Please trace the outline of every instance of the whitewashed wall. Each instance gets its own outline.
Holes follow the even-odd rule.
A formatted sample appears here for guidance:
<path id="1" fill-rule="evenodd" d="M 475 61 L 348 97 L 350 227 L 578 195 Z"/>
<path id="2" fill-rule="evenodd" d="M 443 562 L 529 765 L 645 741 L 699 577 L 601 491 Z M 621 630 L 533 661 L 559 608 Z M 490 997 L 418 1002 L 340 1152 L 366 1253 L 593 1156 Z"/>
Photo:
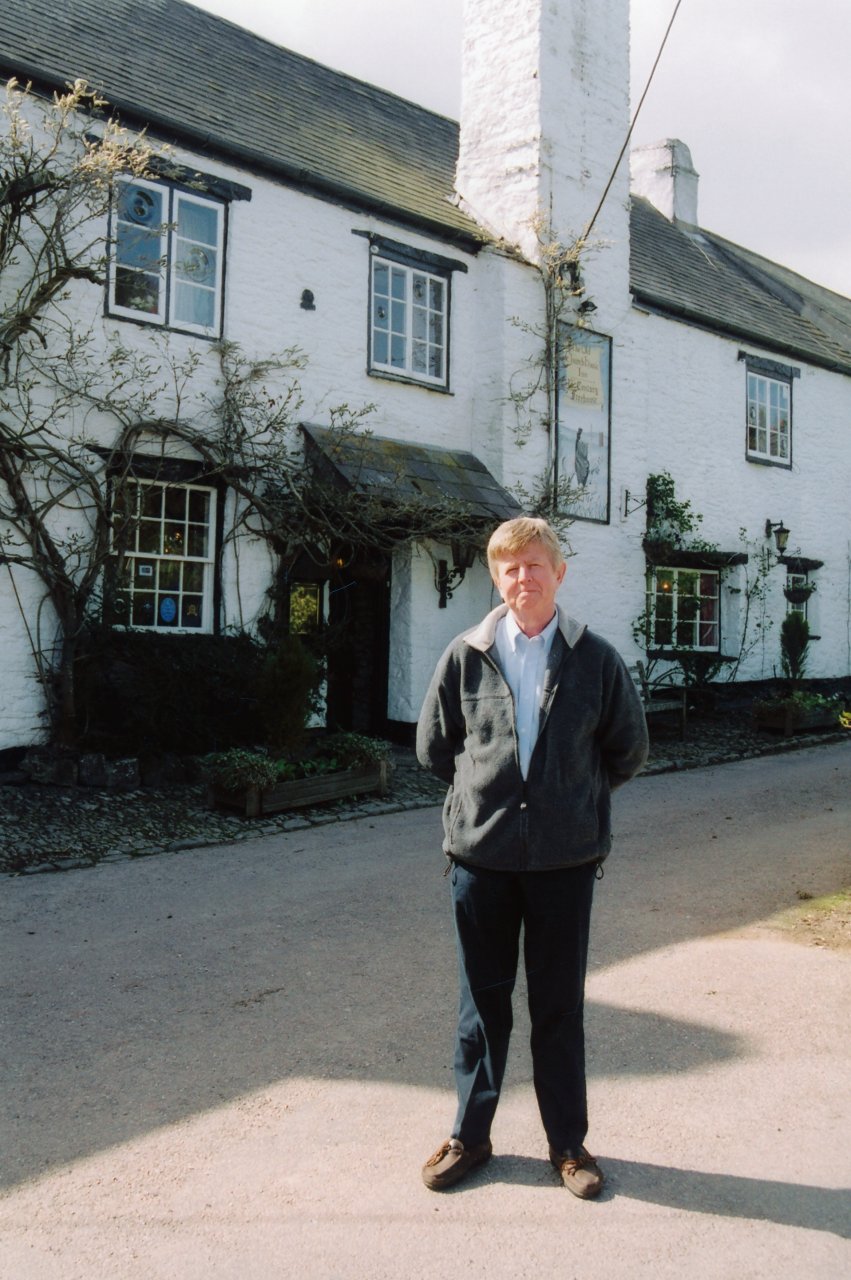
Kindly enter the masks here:
<path id="1" fill-rule="evenodd" d="M 514 411 L 507 402 L 507 377 L 534 355 L 535 343 L 512 319 L 531 316 L 540 304 L 540 282 L 535 273 L 494 251 L 476 256 L 386 222 L 358 214 L 189 152 L 177 151 L 174 160 L 251 187 L 252 200 L 235 202 L 229 209 L 224 337 L 239 344 L 249 358 L 264 358 L 295 346 L 307 361 L 296 375 L 304 398 L 299 420 L 327 424 L 331 407 L 344 403 L 354 410 L 373 403 L 367 426 L 385 436 L 474 452 L 508 485 L 544 470 L 548 441 L 540 430 L 518 451 L 513 434 Z M 368 231 L 466 263 L 468 272 L 455 271 L 452 281 L 450 393 L 368 375 L 367 358 L 369 241 L 352 231 Z M 438 612 L 431 575 L 418 560 L 406 598 L 404 571 L 397 566 L 391 645 L 390 716 L 415 719 L 422 688 L 405 665 L 412 645 L 425 643 L 429 657 L 416 659 L 418 673 L 439 654 L 450 632 L 460 628 L 457 599 Z M 197 371 L 183 393 L 180 416 L 203 426 L 206 397 L 214 396 L 218 362 L 210 342 L 104 317 L 101 291 L 80 287 L 69 307 L 76 308 L 80 328 L 93 328 L 95 354 L 105 355 L 112 335 L 138 350 L 152 353 L 163 369 L 168 358 L 179 362 L 194 350 L 201 355 Z M 0 749 L 39 740 L 45 729 L 29 640 L 4 567 L 0 565 L 0 632 L 6 671 L 0 707 Z M 222 566 L 222 626 L 252 629 L 266 606 L 272 566 L 266 544 L 244 537 L 226 544 Z M 42 590 L 29 574 L 12 569 L 30 623 L 39 611 Z M 103 445 L 113 441 L 117 424 L 107 415 L 87 415 L 86 430 Z M 176 413 L 173 394 L 165 379 L 153 411 L 167 419 Z M 49 608 L 40 608 L 41 637 L 56 632 Z M 302 290 L 314 293 L 315 312 L 300 308 Z M 225 531 L 232 527 L 232 497 L 223 511 Z"/>
<path id="2" fill-rule="evenodd" d="M 475 255 L 385 221 L 323 202 L 249 172 L 180 151 L 174 159 L 251 187 L 252 199 L 233 203 L 229 213 L 224 334 L 256 359 L 296 346 L 304 352 L 302 420 L 324 424 L 334 405 L 376 405 L 368 426 L 389 437 L 472 451 L 509 487 L 521 480 L 529 486 L 547 463 L 550 442 L 539 418 L 546 406 L 540 395 L 528 405 L 526 442 L 518 448 L 516 413 L 507 396 L 526 378 L 540 345 L 528 329 L 542 322 L 543 290 L 538 272 L 495 245 Z M 747 464 L 744 447 L 745 371 L 737 350 L 783 358 L 633 309 L 629 295 L 626 178 L 623 166 L 592 239 L 600 242 L 583 264 L 587 295 L 594 299 L 593 329 L 612 336 L 611 524 L 574 523 L 562 600 L 568 610 L 612 641 L 629 658 L 636 656 L 631 623 L 644 607 L 643 509 L 623 517 L 623 490 L 642 497 L 648 473 L 668 470 L 675 478 L 678 496 L 704 515 L 702 534 L 725 549 L 739 550 L 739 528 L 745 526 L 754 550 L 763 544 L 765 519 L 782 520 L 792 531 L 790 550 L 825 561 L 809 613 L 821 637 L 813 646 L 811 675 L 842 675 L 850 670 L 848 433 L 851 422 L 851 380 L 788 358 L 802 371 L 793 388 L 793 470 Z M 470 7 L 459 193 L 494 234 L 535 252 L 530 222 L 543 207 L 564 239 L 584 225 L 624 137 L 627 108 L 626 0 L 553 5 L 534 0 L 474 0 Z M 353 232 L 371 232 L 466 263 L 452 278 L 450 394 L 368 375 L 367 369 L 369 241 Z M 388 716 L 413 722 L 435 663 L 451 636 L 472 625 L 497 600 L 485 567 L 475 565 L 444 611 L 438 609 L 431 558 L 419 550 L 397 554 L 393 564 Z M 5 567 L 0 565 L 0 641 L 5 663 L 0 695 L 0 748 L 22 745 L 42 735 L 42 702 L 27 634 Z M 265 606 L 272 565 L 265 545 L 244 539 L 226 549 L 223 567 L 223 625 L 252 628 Z M 163 332 L 103 319 L 101 294 L 88 289 L 75 295 L 82 324 L 92 323 L 104 344 L 110 331 L 142 347 L 163 342 Z M 165 334 L 177 356 L 196 348 L 203 357 L 184 406 L 186 414 L 203 414 L 203 396 L 214 392 L 216 361 L 209 342 Z M 740 674 L 748 679 L 771 675 L 779 659 L 778 625 L 785 611 L 782 569 L 776 569 L 768 606 L 776 627 Z M 42 591 L 20 571 L 13 570 L 28 619 L 35 620 Z M 724 594 L 725 647 L 734 642 L 742 596 Z M 112 424 L 89 420 L 88 429 L 108 437 Z M 299 306 L 305 288 L 314 294 L 315 311 Z M 531 93 L 528 112 L 502 109 L 519 101 Z M 163 393 L 160 411 L 169 414 L 169 394 Z M 54 624 L 42 611 L 43 635 Z M 491 47 L 496 62 L 477 56 Z"/>
<path id="3" fill-rule="evenodd" d="M 724 550 L 747 550 L 751 564 L 726 576 L 728 587 L 744 588 L 746 572 L 753 574 L 757 552 L 775 543 L 765 539 L 765 520 L 781 521 L 792 531 L 787 553 L 824 561 L 824 567 L 811 574 L 818 587 L 807 608 L 812 631 L 821 637 L 810 646 L 808 673 L 816 678 L 848 674 L 848 584 L 851 517 L 847 501 L 849 462 L 848 432 L 851 421 L 851 379 L 762 349 L 756 344 L 729 340 L 686 325 L 635 312 L 631 326 L 642 369 L 635 403 L 642 417 L 634 429 L 640 433 L 648 473 L 667 470 L 675 477 L 678 500 L 688 499 L 703 518 L 699 535 Z M 786 363 L 801 370 L 792 387 L 792 469 L 761 465 L 745 460 L 746 371 L 737 354 L 741 351 Z M 769 678 L 780 669 L 779 628 L 786 611 L 784 566 L 776 563 L 770 574 L 766 612 L 773 626 L 738 674 L 741 679 Z M 742 599 L 722 588 L 722 616 L 725 622 L 725 651 L 736 651 Z M 643 511 L 625 521 L 629 525 L 643 523 Z M 739 530 L 746 530 L 746 545 L 740 541 Z"/>

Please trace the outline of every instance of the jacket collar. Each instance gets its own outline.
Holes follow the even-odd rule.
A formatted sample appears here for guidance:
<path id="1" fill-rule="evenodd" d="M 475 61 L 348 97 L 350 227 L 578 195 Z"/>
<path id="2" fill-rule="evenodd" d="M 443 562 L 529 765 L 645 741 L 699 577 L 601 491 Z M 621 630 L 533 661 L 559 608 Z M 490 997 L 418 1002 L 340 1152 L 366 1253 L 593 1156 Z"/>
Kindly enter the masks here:
<path id="1" fill-rule="evenodd" d="M 463 640 L 474 649 L 484 652 L 490 649 L 495 642 L 497 624 L 508 611 L 506 604 L 501 604 L 491 611 L 475 628 L 463 635 Z M 558 629 L 570 649 L 574 648 L 587 628 L 584 624 L 569 616 L 561 607 L 557 605 L 558 621 Z"/>

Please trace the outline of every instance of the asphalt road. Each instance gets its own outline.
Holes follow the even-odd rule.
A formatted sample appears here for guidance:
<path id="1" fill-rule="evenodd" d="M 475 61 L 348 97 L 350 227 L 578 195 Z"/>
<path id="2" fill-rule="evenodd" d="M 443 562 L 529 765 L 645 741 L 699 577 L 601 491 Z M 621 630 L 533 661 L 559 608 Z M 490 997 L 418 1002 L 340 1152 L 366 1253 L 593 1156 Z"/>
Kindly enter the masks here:
<path id="1" fill-rule="evenodd" d="M 836 1280 L 851 1273 L 851 1127 L 848 1120 L 850 955 L 789 940 L 769 925 L 776 911 L 851 882 L 851 748 L 843 743 L 697 771 L 639 779 L 616 798 L 616 847 L 597 890 L 588 1011 L 591 1146 L 610 1179 L 599 1202 L 580 1203 L 562 1189 L 549 1165 L 532 1092 L 522 988 L 506 1089 L 494 1130 L 495 1159 L 456 1190 L 438 1196 L 421 1186 L 419 1166 L 447 1134 L 453 1111 L 451 1065 L 456 972 L 436 809 L 413 811 L 58 875 L 4 880 L 0 886 L 0 1063 L 2 1166 L 0 1274 L 4 1280 L 265 1280 L 417 1280 L 439 1276 L 537 1277 L 772 1278 L 789 1269 L 805 1280 Z"/>

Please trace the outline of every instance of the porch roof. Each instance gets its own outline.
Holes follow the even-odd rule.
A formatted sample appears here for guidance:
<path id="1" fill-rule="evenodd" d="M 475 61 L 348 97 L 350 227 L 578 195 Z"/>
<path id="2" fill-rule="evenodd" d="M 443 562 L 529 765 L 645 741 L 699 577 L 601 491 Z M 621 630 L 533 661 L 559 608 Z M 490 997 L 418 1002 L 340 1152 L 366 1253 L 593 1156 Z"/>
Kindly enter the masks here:
<path id="1" fill-rule="evenodd" d="M 480 517 L 482 521 L 499 522 L 522 514 L 522 507 L 499 483 L 483 463 L 472 453 L 360 433 L 341 436 L 329 429 L 311 424 L 302 424 L 302 429 L 309 443 L 318 452 L 344 485 L 355 492 L 369 493 L 384 492 L 398 498 L 437 504 L 448 499 L 464 504 L 472 516 Z"/>

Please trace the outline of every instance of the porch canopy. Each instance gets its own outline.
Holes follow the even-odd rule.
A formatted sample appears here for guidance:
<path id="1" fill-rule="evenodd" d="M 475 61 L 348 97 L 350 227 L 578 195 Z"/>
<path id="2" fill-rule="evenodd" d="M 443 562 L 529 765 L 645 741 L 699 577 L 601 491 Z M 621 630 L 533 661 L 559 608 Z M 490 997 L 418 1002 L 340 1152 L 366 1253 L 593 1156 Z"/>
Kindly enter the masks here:
<path id="1" fill-rule="evenodd" d="M 500 522 L 522 514 L 522 507 L 500 484 L 480 460 L 471 453 L 404 441 L 358 432 L 343 433 L 311 424 L 302 424 L 310 462 L 322 476 L 352 493 L 380 499 L 383 494 L 396 503 L 408 503 L 423 510 L 443 508 L 449 503 L 458 504 L 459 523 L 478 526 L 482 532 Z"/>

